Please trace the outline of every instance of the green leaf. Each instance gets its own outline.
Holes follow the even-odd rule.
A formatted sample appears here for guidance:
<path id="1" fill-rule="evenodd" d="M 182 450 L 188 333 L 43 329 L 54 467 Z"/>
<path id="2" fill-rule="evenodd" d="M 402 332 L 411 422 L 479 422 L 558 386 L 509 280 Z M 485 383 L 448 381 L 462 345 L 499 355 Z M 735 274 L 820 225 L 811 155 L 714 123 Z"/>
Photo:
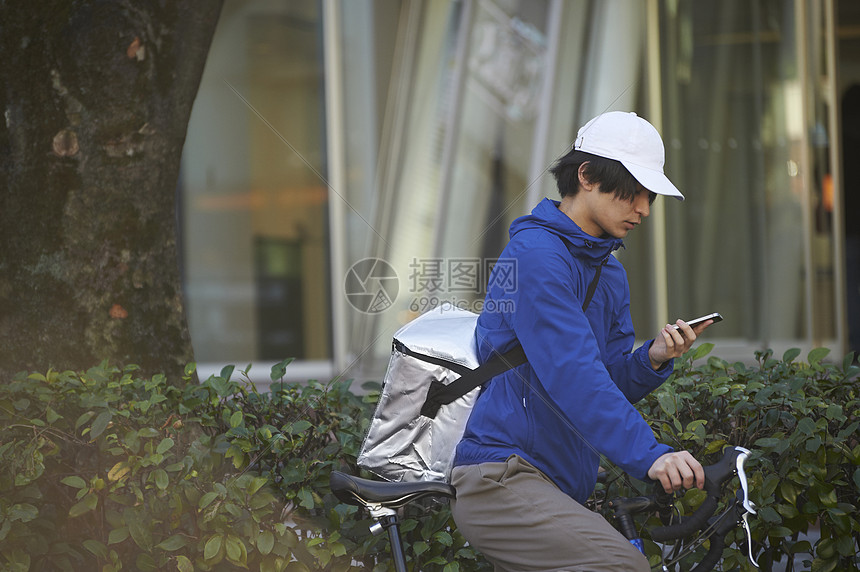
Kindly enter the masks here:
<path id="1" fill-rule="evenodd" d="M 130 468 L 127 461 L 120 461 L 113 466 L 108 473 L 108 479 L 111 481 L 119 481 L 124 477 L 130 472 Z"/>
<path id="2" fill-rule="evenodd" d="M 673 396 L 666 393 L 661 393 L 658 397 L 658 401 L 662 410 L 669 416 L 674 416 L 676 412 L 675 400 L 674 400 Z"/>
<path id="3" fill-rule="evenodd" d="M 166 551 L 174 551 L 184 547 L 188 544 L 189 540 L 186 536 L 179 534 L 175 534 L 156 545 L 156 547 Z"/>
<path id="4" fill-rule="evenodd" d="M 91 539 L 87 539 L 82 542 L 83 547 L 96 556 L 104 560 L 108 560 L 108 550 L 106 546 L 102 543 L 98 541 Z"/>
<path id="5" fill-rule="evenodd" d="M 846 419 L 843 413 L 843 409 L 840 404 L 832 403 L 827 406 L 825 414 L 826 418 L 832 420 L 844 421 Z"/>
<path id="6" fill-rule="evenodd" d="M 46 419 L 48 423 L 52 424 L 63 417 L 55 411 L 49 406 L 46 409 Z"/>
<path id="7" fill-rule="evenodd" d="M 708 423 L 707 420 L 700 419 L 689 422 L 686 428 L 686 432 L 696 433 L 698 428 L 702 428 Z"/>
<path id="8" fill-rule="evenodd" d="M 797 425 L 797 429 L 802 433 L 806 435 L 811 435 L 816 431 L 815 423 L 812 419 L 808 417 L 804 417 L 798 421 Z"/>
<path id="9" fill-rule="evenodd" d="M 216 391 L 216 394 L 220 397 L 229 397 L 233 392 L 231 387 L 229 383 L 222 378 L 213 376 L 209 378 L 208 382 L 212 388 Z"/>
<path id="10" fill-rule="evenodd" d="M 715 385 L 711 387 L 711 393 L 712 397 L 716 397 L 727 394 L 731 391 L 731 387 L 727 385 Z"/>
<path id="11" fill-rule="evenodd" d="M 815 348 L 809 352 L 808 357 L 808 361 L 811 365 L 813 364 L 817 364 L 825 357 L 830 353 L 830 349 L 826 348 Z"/>
<path id="12" fill-rule="evenodd" d="M 177 555 L 177 568 L 178 572 L 194 572 L 194 567 L 191 561 L 186 556 L 182 555 Z"/>
<path id="13" fill-rule="evenodd" d="M 27 503 L 23 503 L 19 504 L 16 504 L 9 508 L 7 515 L 6 515 L 9 521 L 18 521 L 24 523 L 30 522 L 39 516 L 39 512 L 38 508 L 31 504 Z"/>
<path id="14" fill-rule="evenodd" d="M 784 353 L 783 358 L 783 362 L 790 363 L 796 358 L 800 355 L 801 351 L 799 348 L 790 348 Z"/>
<path id="15" fill-rule="evenodd" d="M 231 376 L 234 371 L 235 367 L 234 365 L 227 365 L 222 368 L 219 377 L 223 378 L 225 381 L 229 381 Z"/>
<path id="16" fill-rule="evenodd" d="M 759 509 L 757 514 L 760 520 L 769 523 L 774 523 L 781 522 L 782 520 L 778 513 L 773 508 L 769 507 L 764 507 Z"/>
<path id="17" fill-rule="evenodd" d="M 107 427 L 111 420 L 112 416 L 111 412 L 108 410 L 103 411 L 96 417 L 91 426 L 89 435 L 91 440 L 94 440 L 102 434 Z"/>
<path id="18" fill-rule="evenodd" d="M 198 504 L 198 508 L 203 509 L 205 508 L 219 496 L 217 492 L 208 492 L 201 497 Z"/>
<path id="19" fill-rule="evenodd" d="M 152 529 L 151 531 L 152 522 L 142 513 L 137 510 L 130 508 L 123 510 L 123 517 L 128 528 L 130 536 L 137 546 L 146 551 L 150 550 L 152 546 Z"/>
<path id="20" fill-rule="evenodd" d="M 135 561 L 139 572 L 158 572 L 158 566 L 153 557 L 149 554 L 145 553 L 140 553 L 137 557 Z"/>
<path id="21" fill-rule="evenodd" d="M 842 556 L 846 557 L 855 556 L 855 542 L 853 537 L 849 535 L 845 535 L 837 538 L 836 543 L 837 550 Z"/>
<path id="22" fill-rule="evenodd" d="M 723 439 L 719 439 L 708 444 L 705 448 L 704 452 L 706 455 L 714 453 L 722 450 L 728 443 Z"/>
<path id="23" fill-rule="evenodd" d="M 420 555 L 429 550 L 429 543 L 422 541 L 418 541 L 413 544 L 413 551 L 416 556 Z"/>
<path id="24" fill-rule="evenodd" d="M 166 471 L 160 468 L 153 471 L 153 475 L 155 480 L 156 486 L 159 490 L 166 490 L 169 484 L 169 478 Z"/>
<path id="25" fill-rule="evenodd" d="M 293 435 L 298 435 L 304 432 L 313 426 L 311 423 L 305 420 L 301 420 L 294 422 L 287 427 L 287 432 Z"/>
<path id="26" fill-rule="evenodd" d="M 163 454 L 174 446 L 174 439 L 167 437 L 162 440 L 159 444 L 156 449 L 156 453 Z"/>
<path id="27" fill-rule="evenodd" d="M 262 488 L 262 487 L 268 483 L 268 479 L 264 477 L 255 477 L 250 483 L 247 488 L 247 494 L 252 495 Z"/>
<path id="28" fill-rule="evenodd" d="M 815 452 L 819 450 L 822 445 L 822 440 L 818 436 L 814 436 L 806 442 L 805 449 L 810 452 Z"/>
<path id="29" fill-rule="evenodd" d="M 782 440 L 775 438 L 761 438 L 755 441 L 755 445 L 763 449 L 768 449 L 776 447 Z"/>
<path id="30" fill-rule="evenodd" d="M 276 381 L 283 378 L 286 372 L 286 367 L 296 358 L 288 358 L 272 366 L 270 376 L 272 381 Z"/>
<path id="31" fill-rule="evenodd" d="M 108 545 L 120 543 L 127 539 L 129 536 L 129 532 L 127 527 L 119 527 L 111 530 L 108 537 Z"/>
<path id="32" fill-rule="evenodd" d="M 272 550 L 274 546 L 274 535 L 269 531 L 263 531 L 257 539 L 257 548 L 260 553 L 264 555 L 268 555 Z"/>
<path id="33" fill-rule="evenodd" d="M 75 425 L 75 429 L 78 429 L 92 418 L 96 413 L 89 411 L 80 415 L 76 421 Z"/>
<path id="34" fill-rule="evenodd" d="M 818 491 L 818 495 L 820 500 L 824 506 L 829 507 L 835 507 L 838 501 L 836 491 L 834 487 L 828 487 L 828 489 L 823 491 Z"/>
<path id="35" fill-rule="evenodd" d="M 77 489 L 82 489 L 88 486 L 86 482 L 82 477 L 72 475 L 61 480 L 62 483 Z"/>
<path id="36" fill-rule="evenodd" d="M 711 352 L 714 347 L 714 343 L 704 343 L 696 347 L 691 358 L 691 362 L 702 358 Z"/>
<path id="37" fill-rule="evenodd" d="M 799 493 L 799 490 L 796 484 L 791 482 L 792 481 L 784 480 L 779 484 L 780 493 L 783 499 L 788 503 L 792 505 L 796 504 L 797 497 Z"/>
<path id="38" fill-rule="evenodd" d="M 231 415 L 230 420 L 230 426 L 233 428 L 239 427 L 242 423 L 244 418 L 242 410 L 237 410 Z"/>
<path id="39" fill-rule="evenodd" d="M 300 505 L 305 508 L 310 509 L 314 508 L 314 503 L 313 498 L 310 492 L 307 488 L 303 488 L 297 493 L 297 497 L 301 500 Z"/>
<path id="40" fill-rule="evenodd" d="M 210 560 L 216 557 L 222 548 L 223 538 L 221 535 L 214 535 L 205 543 L 204 550 L 204 560 Z"/>
<path id="41" fill-rule="evenodd" d="M 226 540 L 225 546 L 228 560 L 235 562 L 241 562 L 242 552 L 241 540 L 234 536 L 230 535 Z"/>
<path id="42" fill-rule="evenodd" d="M 68 514 L 72 518 L 80 516 L 95 509 L 98 503 L 98 496 L 93 493 L 88 493 L 82 500 L 71 507 Z"/>
<path id="43" fill-rule="evenodd" d="M 451 546 L 453 543 L 453 538 L 447 531 L 441 531 L 436 533 L 433 537 L 436 541 L 445 546 Z"/>

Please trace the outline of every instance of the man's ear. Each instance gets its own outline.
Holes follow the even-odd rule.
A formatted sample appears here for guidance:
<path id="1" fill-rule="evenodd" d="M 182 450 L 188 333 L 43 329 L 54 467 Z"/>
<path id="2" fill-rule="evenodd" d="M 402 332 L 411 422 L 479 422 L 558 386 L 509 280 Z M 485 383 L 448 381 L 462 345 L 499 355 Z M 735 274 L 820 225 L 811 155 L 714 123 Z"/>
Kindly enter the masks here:
<path id="1" fill-rule="evenodd" d="M 578 183 L 579 187 L 587 191 L 591 191 L 594 185 L 587 177 L 586 170 L 587 170 L 588 160 L 579 166 L 577 174 L 578 176 Z"/>

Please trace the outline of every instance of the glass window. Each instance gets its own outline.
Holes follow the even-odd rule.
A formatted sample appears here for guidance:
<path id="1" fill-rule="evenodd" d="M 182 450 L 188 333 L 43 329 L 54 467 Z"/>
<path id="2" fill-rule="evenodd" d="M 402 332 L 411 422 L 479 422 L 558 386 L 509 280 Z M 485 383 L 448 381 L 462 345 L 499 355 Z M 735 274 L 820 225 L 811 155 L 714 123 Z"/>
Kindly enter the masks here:
<path id="1" fill-rule="evenodd" d="M 773 0 L 751 3 L 741 0 L 702 2 L 682 0 L 661 3 L 661 37 L 663 133 L 667 146 L 667 165 L 688 199 L 685 203 L 667 202 L 667 244 L 669 260 L 669 307 L 671 316 L 692 317 L 716 310 L 726 318 L 713 332 L 715 336 L 764 342 L 806 339 L 804 203 L 804 117 L 795 32 L 795 14 L 792 2 Z"/>
<path id="2" fill-rule="evenodd" d="M 486 281 L 485 259 L 498 256 L 507 240 L 507 228 L 511 220 L 525 210 L 540 99 L 546 73 L 548 2 L 493 1 L 409 3 L 397 37 L 402 37 L 394 66 L 398 72 L 385 111 L 386 131 L 380 145 L 380 206 L 375 219 L 375 255 L 389 263 L 400 279 L 397 299 L 383 312 L 352 316 L 354 321 L 367 325 L 364 335 L 353 340 L 376 346 L 374 352 L 383 361 L 395 329 L 411 318 L 447 299 L 475 309 L 474 303 L 483 299 Z"/>
<path id="3" fill-rule="evenodd" d="M 272 361 L 292 356 L 304 360 L 328 360 L 331 356 L 328 220 L 328 194 L 325 181 L 325 116 L 320 2 L 313 0 L 280 3 L 227 0 L 219 21 L 188 130 L 181 176 L 185 283 L 189 325 L 198 363 L 246 363 L 257 360 Z"/>

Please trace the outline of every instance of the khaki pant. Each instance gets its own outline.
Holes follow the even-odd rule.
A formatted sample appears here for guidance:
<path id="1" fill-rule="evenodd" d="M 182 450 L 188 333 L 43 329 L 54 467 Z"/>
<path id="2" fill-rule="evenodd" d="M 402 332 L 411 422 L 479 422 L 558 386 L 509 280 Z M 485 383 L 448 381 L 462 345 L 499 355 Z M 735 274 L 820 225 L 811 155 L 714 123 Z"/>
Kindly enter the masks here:
<path id="1" fill-rule="evenodd" d="M 651 572 L 646 558 L 600 515 L 587 509 L 565 494 L 540 471 L 515 454 L 505 462 L 456 467 L 452 475 L 452 484 L 457 488 L 457 498 L 452 503 L 452 513 L 458 528 L 469 542 L 494 564 L 496 571 L 569 571 L 573 572 L 624 571 Z"/>

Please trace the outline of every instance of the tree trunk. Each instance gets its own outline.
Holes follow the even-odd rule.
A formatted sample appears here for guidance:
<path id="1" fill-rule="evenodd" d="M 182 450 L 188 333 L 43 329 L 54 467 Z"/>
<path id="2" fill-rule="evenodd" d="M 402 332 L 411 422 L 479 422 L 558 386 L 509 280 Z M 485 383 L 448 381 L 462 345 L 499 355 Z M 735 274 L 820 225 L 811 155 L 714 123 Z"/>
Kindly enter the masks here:
<path id="1" fill-rule="evenodd" d="M 42 0 L 38 3 L 0 0 L 0 103 L 4 116 L 0 127 L 0 384 L 20 370 L 85 369 L 107 358 L 113 363 L 138 363 L 146 373 L 163 372 L 177 377 L 193 356 L 183 308 L 177 237 L 177 184 L 181 153 L 189 118 L 222 0 Z"/>

